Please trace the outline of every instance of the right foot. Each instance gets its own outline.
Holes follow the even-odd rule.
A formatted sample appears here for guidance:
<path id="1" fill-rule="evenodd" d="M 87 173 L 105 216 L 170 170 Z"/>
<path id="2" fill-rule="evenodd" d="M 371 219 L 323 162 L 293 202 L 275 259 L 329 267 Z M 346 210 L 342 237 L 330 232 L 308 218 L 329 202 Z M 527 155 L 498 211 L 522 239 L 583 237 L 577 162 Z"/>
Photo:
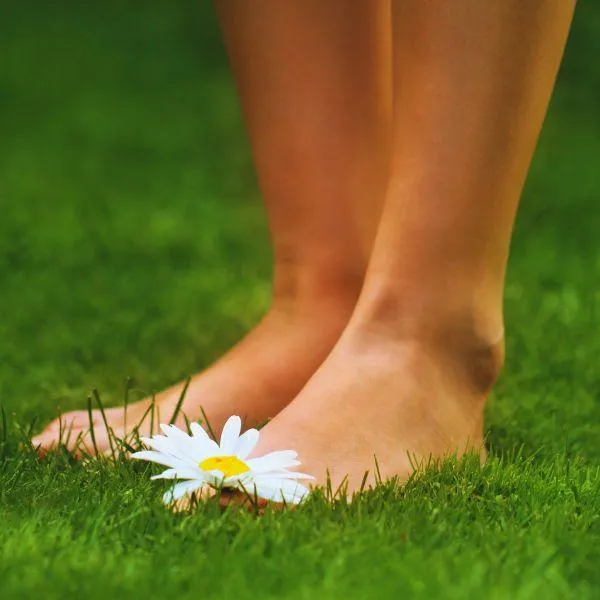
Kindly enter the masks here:
<path id="1" fill-rule="evenodd" d="M 214 364 L 192 378 L 184 398 L 176 423 L 183 427 L 186 418 L 191 421 L 202 420 L 204 411 L 213 430 L 218 434 L 228 417 L 234 414 L 240 415 L 248 427 L 258 425 L 273 417 L 295 397 L 333 347 L 347 322 L 352 308 L 351 303 L 333 302 L 331 306 L 317 306 L 309 309 L 273 310 L 235 347 Z M 151 397 L 128 406 L 126 413 L 122 406 L 105 410 L 108 425 L 117 438 L 126 439 L 137 429 L 139 435 L 148 436 L 153 423 L 155 433 L 160 422 L 170 422 L 185 384 L 181 382 L 156 395 L 154 420 L 150 415 Z M 32 439 L 32 444 L 43 452 L 57 445 L 62 430 L 62 442 L 72 451 L 83 446 L 91 451 L 93 446 L 90 434 L 90 420 L 86 410 L 68 412 L 52 422 L 37 436 Z M 110 439 L 100 410 L 93 410 L 92 417 L 96 449 L 100 452 L 110 451 Z"/>

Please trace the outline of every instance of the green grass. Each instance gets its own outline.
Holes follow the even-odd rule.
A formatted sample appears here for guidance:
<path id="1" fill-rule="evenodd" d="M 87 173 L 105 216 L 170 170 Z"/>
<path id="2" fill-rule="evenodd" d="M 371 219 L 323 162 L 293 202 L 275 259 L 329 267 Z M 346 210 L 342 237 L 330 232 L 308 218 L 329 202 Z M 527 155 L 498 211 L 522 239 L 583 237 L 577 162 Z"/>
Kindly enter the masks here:
<path id="1" fill-rule="evenodd" d="M 23 1 L 3 10 L 0 39 L 0 398 L 9 422 L 0 431 L 0 597 L 4 600 L 23 598 L 245 598 L 595 598 L 600 594 L 600 335 L 600 230 L 598 158 L 600 151 L 600 65 L 600 10 L 581 4 L 560 81 L 527 186 L 515 234 L 506 295 L 508 365 L 487 410 L 491 459 L 482 469 L 468 461 L 423 474 L 400 490 L 389 484 L 353 503 L 329 506 L 317 497 L 301 510 L 262 518 L 205 507 L 192 517 L 172 516 L 159 503 L 161 489 L 143 464 L 73 464 L 62 454 L 41 462 L 18 444 L 34 419 L 37 428 L 61 410 L 84 406 L 91 389 L 98 388 L 109 405 L 122 402 L 125 377 L 134 380 L 134 397 L 157 390 L 205 366 L 237 340 L 263 314 L 269 298 L 270 249 L 237 104 L 212 13 L 199 2 L 179 2 L 176 9 L 156 0 L 94 3 Z"/>

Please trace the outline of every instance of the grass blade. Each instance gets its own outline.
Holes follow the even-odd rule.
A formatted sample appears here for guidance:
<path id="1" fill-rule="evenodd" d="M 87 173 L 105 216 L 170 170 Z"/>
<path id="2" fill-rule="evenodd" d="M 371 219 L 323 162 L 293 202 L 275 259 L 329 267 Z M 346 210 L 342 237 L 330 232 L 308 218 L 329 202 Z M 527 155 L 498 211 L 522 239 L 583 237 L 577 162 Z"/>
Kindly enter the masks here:
<path id="1" fill-rule="evenodd" d="M 212 428 L 203 407 L 200 407 L 204 422 L 206 425 L 209 434 L 212 439 L 218 443 L 218 440 L 213 429 Z"/>
<path id="2" fill-rule="evenodd" d="M 87 401 L 87 409 L 90 428 L 90 435 L 92 442 L 93 449 L 96 456 L 99 456 L 99 451 L 97 445 L 95 436 L 93 419 L 92 412 L 92 400 L 91 396 L 88 396 Z"/>
<path id="3" fill-rule="evenodd" d="M 98 391 L 95 387 L 92 392 L 97 403 L 105 426 L 107 433 L 108 440 L 113 460 L 115 459 L 115 451 L 113 441 L 114 434 L 112 430 L 108 424 L 103 404 Z"/>
<path id="4" fill-rule="evenodd" d="M 7 439 L 8 433 L 6 412 L 3 405 L 1 403 L 0 406 L 1 417 L 2 427 L 2 444 L 4 445 L 7 441 Z"/>
<path id="5" fill-rule="evenodd" d="M 127 431 L 127 412 L 129 401 L 129 396 L 131 385 L 131 378 L 126 376 L 125 381 L 125 387 L 123 407 L 123 429 L 125 436 Z"/>
<path id="6" fill-rule="evenodd" d="M 150 436 L 154 435 L 155 414 L 156 402 L 156 396 L 153 392 L 150 407 Z M 139 426 L 138 424 L 138 428 L 139 430 Z"/>
<path id="7" fill-rule="evenodd" d="M 3 405 L 0 403 L 0 408 L 2 428 L 2 433 L 0 445 L 0 458 L 3 458 L 7 444 L 8 434 L 7 419 L 5 410 Z"/>
<path id="8" fill-rule="evenodd" d="M 363 493 L 366 487 L 366 485 L 369 473 L 369 470 L 367 470 L 364 475 L 362 479 L 362 481 L 358 491 L 358 495 L 359 494 Z"/>
<path id="9" fill-rule="evenodd" d="M 380 485 L 383 481 L 378 461 L 376 456 L 374 454 L 375 470 L 375 481 L 376 485 Z"/>
<path id="10" fill-rule="evenodd" d="M 180 395 L 174 411 L 169 422 L 170 426 L 174 424 L 181 409 L 183 402 L 191 381 L 191 377 L 187 376 L 184 386 Z"/>

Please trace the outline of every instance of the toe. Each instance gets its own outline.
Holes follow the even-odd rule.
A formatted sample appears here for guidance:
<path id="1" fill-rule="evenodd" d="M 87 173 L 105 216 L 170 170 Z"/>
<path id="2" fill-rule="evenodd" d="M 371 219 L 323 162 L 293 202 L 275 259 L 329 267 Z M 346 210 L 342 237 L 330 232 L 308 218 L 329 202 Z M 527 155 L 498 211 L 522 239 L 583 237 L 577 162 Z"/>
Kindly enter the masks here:
<path id="1" fill-rule="evenodd" d="M 84 433 L 90 429 L 90 419 L 87 411 L 72 411 L 63 415 L 49 423 L 40 434 L 33 437 L 31 441 L 32 445 L 42 454 L 62 443 L 68 448 L 73 448 Z M 98 411 L 93 411 L 92 416 L 92 422 L 95 427 L 98 424 L 101 416 Z"/>
<path id="2" fill-rule="evenodd" d="M 58 434 L 61 430 L 66 431 L 70 428 L 82 429 L 89 426 L 90 422 L 89 413 L 86 411 L 72 411 L 61 415 L 46 426 L 42 433 L 51 432 Z M 100 417 L 99 411 L 92 411 L 92 419 L 93 423 L 97 423 Z"/>
<path id="3" fill-rule="evenodd" d="M 58 445 L 58 441 L 59 437 L 55 431 L 47 429 L 31 439 L 31 443 L 33 447 L 39 454 L 43 456 L 50 450 Z"/>

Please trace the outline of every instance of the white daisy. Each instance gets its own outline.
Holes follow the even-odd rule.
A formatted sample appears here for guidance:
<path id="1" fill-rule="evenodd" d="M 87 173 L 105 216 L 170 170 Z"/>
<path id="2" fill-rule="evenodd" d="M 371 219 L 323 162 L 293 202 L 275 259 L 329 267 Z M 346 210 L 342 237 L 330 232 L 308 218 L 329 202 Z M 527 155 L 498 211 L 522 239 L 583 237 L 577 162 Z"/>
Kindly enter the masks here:
<path id="1" fill-rule="evenodd" d="M 223 428 L 219 444 L 210 438 L 204 429 L 197 423 L 190 423 L 191 436 L 173 425 L 160 425 L 164 434 L 142 439 L 145 445 L 153 449 L 135 452 L 132 457 L 160 464 L 170 468 L 151 479 L 182 479 L 163 496 L 164 503 L 170 504 L 190 493 L 206 487 L 237 489 L 267 500 L 297 505 L 310 491 L 298 481 L 304 479 L 314 479 L 310 476 L 287 469 L 300 465 L 296 451 L 290 450 L 277 451 L 252 459 L 247 458 L 259 440 L 259 431 L 251 428 L 241 435 L 241 419 L 237 416 L 231 416 Z"/>

